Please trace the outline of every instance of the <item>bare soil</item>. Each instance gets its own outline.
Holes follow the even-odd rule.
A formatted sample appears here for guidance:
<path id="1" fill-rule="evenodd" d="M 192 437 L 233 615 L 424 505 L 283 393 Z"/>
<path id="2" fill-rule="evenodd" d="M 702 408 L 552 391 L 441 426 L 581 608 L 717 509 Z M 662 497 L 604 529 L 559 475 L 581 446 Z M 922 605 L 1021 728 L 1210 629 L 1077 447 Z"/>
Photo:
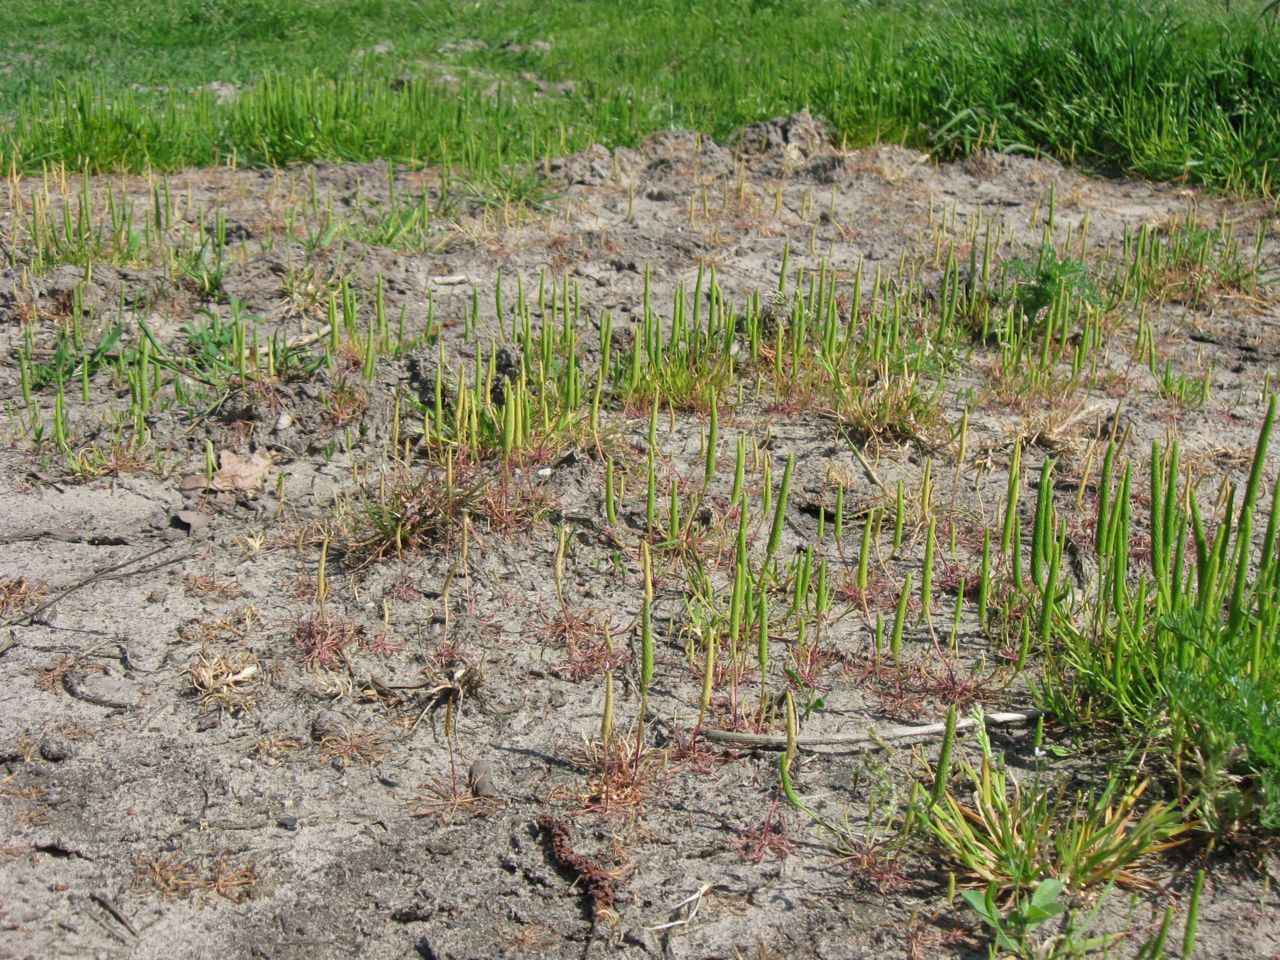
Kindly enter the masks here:
<path id="1" fill-rule="evenodd" d="M 679 573 L 664 568 L 656 585 L 658 647 L 645 778 L 602 795 L 590 754 L 599 738 L 606 666 L 615 667 L 618 728 L 636 720 L 642 485 L 634 469 L 618 530 L 603 521 L 602 460 L 589 449 L 530 464 L 522 479 L 546 507 L 532 523 L 478 525 L 463 559 L 455 541 L 366 564 L 333 554 L 323 608 L 317 605 L 320 525 L 360 503 L 387 465 L 394 396 L 429 389 L 438 346 L 383 360 L 350 409 L 335 407 L 331 372 L 241 393 L 208 416 L 158 408 L 142 460 L 87 481 L 11 423 L 0 457 L 0 584 L 26 583 L 2 611 L 0 642 L 0 955 L 28 957 L 582 957 L 985 957 L 985 936 L 974 917 L 946 903 L 946 867 L 925 848 L 896 853 L 889 841 L 928 748 L 804 751 L 794 776 L 805 798 L 863 841 L 841 858 L 778 794 L 778 755 L 692 741 L 701 677 L 684 653 L 690 630 Z M 611 311 L 621 331 L 640 314 L 648 268 L 655 307 L 667 317 L 678 283 L 692 293 L 699 263 L 713 267 L 729 303 L 776 289 L 785 245 L 792 267 L 890 275 L 915 262 L 924 285 L 941 283 L 931 223 L 940 220 L 965 259 L 964 224 L 979 215 L 1006 226 L 1004 256 L 1038 251 L 1051 188 L 1059 232 L 1088 218 L 1090 257 L 1118 251 L 1127 228 L 1172 224 L 1189 210 L 1211 227 L 1228 217 L 1246 238 L 1265 231 L 1264 264 L 1280 263 L 1274 209 L 1165 186 L 1090 178 L 1041 160 L 989 154 L 946 165 L 897 146 L 837 152 L 805 116 L 747 130 L 735 151 L 691 132 L 664 133 L 637 149 L 595 149 L 550 165 L 547 210 L 463 202 L 427 252 L 394 250 L 342 236 L 307 244 L 301 229 L 323 231 L 325 207 L 354 218 L 389 204 L 388 171 L 380 165 L 188 172 L 170 179 L 188 228 L 217 205 L 234 245 L 221 288 L 288 338 L 320 330 L 330 277 L 348 275 L 365 312 L 382 277 L 387 312 L 416 336 L 434 313 L 451 363 L 475 358 L 465 319 L 477 297 L 479 344 L 497 335 L 493 292 L 501 271 L 509 311 L 518 277 L 535 297 L 541 271 L 576 288 L 584 318 Z M 1171 403 L 1134 350 L 1134 317 L 1104 353 L 1105 377 L 1067 396 L 1004 396 L 992 387 L 990 351 L 979 346 L 943 396 L 940 418 L 915 439 L 864 438 L 865 468 L 820 406 L 746 401 L 721 421 L 725 498 L 738 433 L 766 442 L 776 468 L 793 452 L 797 467 L 782 553 L 810 544 L 837 482 L 846 485 L 849 516 L 885 501 L 885 488 L 918 491 L 927 462 L 971 572 L 982 526 L 994 524 L 1015 439 L 1027 443 L 1027 471 L 1051 453 L 1065 478 L 1078 477 L 1090 441 L 1126 431 L 1137 454 L 1172 435 L 1207 478 L 1242 473 L 1259 430 L 1263 379 L 1280 373 L 1280 309 L 1273 298 L 1212 289 L 1193 304 L 1169 297 L 1148 310 L 1161 359 L 1197 377 L 1212 364 L 1210 400 L 1199 406 Z M 811 667 L 826 704 L 803 722 L 806 735 L 939 721 L 950 703 L 1012 710 L 1030 705 L 1026 682 L 1005 683 L 1000 652 L 968 624 L 945 662 L 924 625 L 910 629 L 903 673 L 878 668 L 862 606 L 846 602 Z M 1185 896 L 1195 867 L 1209 865 L 1197 956 L 1280 957 L 1280 900 L 1271 883 L 1280 863 L 1265 844 L 1156 863 L 1152 891 L 1112 893 L 1101 925 L 1129 934 L 1112 952 L 1129 956 Z M 0 276 L 0 398 L 21 406 L 17 353 L 29 323 L 46 349 L 86 269 L 63 265 L 32 274 L 18 249 Z M 125 305 L 169 345 L 199 310 L 229 311 L 162 265 L 96 266 L 84 286 L 84 309 L 109 317 Z M 659 436 L 666 470 L 700 478 L 704 413 L 661 414 Z M 271 456 L 262 488 L 214 490 L 181 481 L 204 473 L 206 449 Z M 99 377 L 88 409 L 76 399 L 69 414 L 80 443 L 108 442 L 98 416 L 129 398 Z M 642 464 L 648 413 L 610 409 L 612 450 Z M 902 576 L 924 549 L 917 530 L 867 602 L 891 618 Z M 954 441 L 966 384 L 974 389 L 966 463 L 957 471 Z M 1088 746 L 1049 724 L 1049 735 L 1075 755 L 1060 768 L 1087 778 Z M 1029 730 L 1007 729 L 994 737 L 1023 767 L 1032 766 Z M 399 174 L 400 195 L 440 191 L 438 171 Z M 718 690 L 711 724 L 742 728 L 740 708 Z M 567 529 L 563 610 L 554 585 L 559 528 Z M 141 210 L 152 202 L 152 185 L 142 178 L 122 182 Z M 593 925 L 591 897 L 609 889 L 613 915 Z M 946 634 L 953 595 L 941 594 L 934 611 Z M 0 229 L 13 242 L 20 214 L 11 203 Z M 28 199 L 47 187 L 35 178 L 14 187 Z"/>

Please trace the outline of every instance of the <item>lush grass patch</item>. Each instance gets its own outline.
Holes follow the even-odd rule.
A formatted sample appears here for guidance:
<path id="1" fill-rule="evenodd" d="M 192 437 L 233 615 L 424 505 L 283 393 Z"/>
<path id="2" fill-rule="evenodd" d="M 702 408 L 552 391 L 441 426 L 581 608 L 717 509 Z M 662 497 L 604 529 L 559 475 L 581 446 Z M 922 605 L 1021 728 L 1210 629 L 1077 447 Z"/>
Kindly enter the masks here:
<path id="1" fill-rule="evenodd" d="M 9 6 L 10 42 L 0 52 L 0 159 L 33 170 L 50 161 L 105 170 L 165 169 L 224 161 L 271 165 L 306 160 L 418 159 L 483 168 L 601 142 L 626 145 L 657 129 L 689 125 L 722 137 L 739 125 L 806 107 L 830 120 L 849 144 L 896 140 L 954 156 L 983 145 L 1045 153 L 1101 168 L 1241 190 L 1268 190 L 1280 145 L 1280 41 L 1252 3 L 1225 9 L 1195 1 L 1041 4 L 1020 0 L 893 3 L 718 0 L 616 4 L 595 0 L 565 0 L 552 4 L 514 0 L 463 6 L 430 0 L 409 4 L 372 0 L 317 0 L 102 3 L 22 0 Z"/>
<path id="2" fill-rule="evenodd" d="M 1280 557 L 1275 550 L 1280 523 L 1280 486 L 1267 499 L 1263 471 L 1278 406 L 1273 395 L 1261 430 L 1248 482 L 1242 493 L 1230 486 L 1221 519 L 1204 515 L 1195 489 L 1179 490 L 1178 448 L 1153 450 L 1150 462 L 1150 561 L 1134 583 L 1130 568 L 1137 545 L 1130 531 L 1131 469 L 1127 467 L 1113 490 L 1111 454 L 1104 470 L 1096 542 L 1102 573 L 1101 585 L 1075 618 L 1045 623 L 1045 637 L 1056 635 L 1059 645 L 1054 664 L 1061 680 L 1049 683 L 1046 704 L 1060 716 L 1087 722 L 1106 719 L 1146 733 L 1155 748 L 1167 752 L 1181 789 L 1196 800 L 1199 813 L 1213 829 L 1226 833 L 1254 817 L 1269 830 L 1280 826 L 1280 670 Z M 1057 589 L 1052 577 L 1043 587 L 1047 596 Z M 1258 546 L 1254 531 L 1265 531 Z"/>

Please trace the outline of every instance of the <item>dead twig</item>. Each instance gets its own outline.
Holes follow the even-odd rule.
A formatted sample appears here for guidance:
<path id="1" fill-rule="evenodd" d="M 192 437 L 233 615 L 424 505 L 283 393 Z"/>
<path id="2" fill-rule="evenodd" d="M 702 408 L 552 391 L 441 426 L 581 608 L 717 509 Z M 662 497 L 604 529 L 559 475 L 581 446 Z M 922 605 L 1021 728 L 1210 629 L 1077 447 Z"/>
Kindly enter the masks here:
<path id="1" fill-rule="evenodd" d="M 101 892 L 93 892 L 88 896 L 105 910 L 131 934 L 135 937 L 139 937 L 139 932 L 130 920 L 114 902 L 109 896 Z"/>
<path id="2" fill-rule="evenodd" d="M 61 684 L 68 695 L 83 702 L 107 709 L 118 710 L 133 710 L 139 705 L 135 703 L 128 703 L 97 695 L 87 691 L 81 686 L 80 677 L 76 676 L 76 669 L 79 665 L 77 661 L 61 676 Z"/>
<path id="3" fill-rule="evenodd" d="M 135 568 L 136 565 L 170 548 L 170 545 L 166 544 L 133 558 L 109 566 L 59 591 L 49 600 L 27 613 L 7 622 L 2 626 L 14 626 L 33 622 L 33 618 L 54 606 L 67 596 L 74 592 L 94 583 L 143 575 L 184 560 L 194 555 L 194 551 L 189 551 L 145 567 Z"/>
<path id="4" fill-rule="evenodd" d="M 800 748 L 828 746 L 855 749 L 873 749 L 882 743 L 929 739 L 944 734 L 946 726 L 944 722 L 925 725 L 901 726 L 879 731 L 871 729 L 855 733 L 800 736 L 795 737 L 795 745 Z M 730 747 L 781 751 L 788 747 L 787 737 L 780 735 L 755 734 L 735 731 L 703 730 L 701 735 L 708 741 Z M 986 714 L 984 719 L 987 726 L 1020 724 L 1036 719 L 1042 715 L 1037 709 Z M 956 732 L 972 728 L 976 723 L 971 717 L 956 721 Z"/>
<path id="5" fill-rule="evenodd" d="M 696 917 L 701 905 L 703 897 L 714 888 L 715 884 L 709 882 L 703 884 L 695 893 L 673 906 L 668 913 L 674 913 L 682 907 L 692 904 L 683 918 L 663 924 L 644 928 L 652 932 L 661 932 L 690 924 Z"/>

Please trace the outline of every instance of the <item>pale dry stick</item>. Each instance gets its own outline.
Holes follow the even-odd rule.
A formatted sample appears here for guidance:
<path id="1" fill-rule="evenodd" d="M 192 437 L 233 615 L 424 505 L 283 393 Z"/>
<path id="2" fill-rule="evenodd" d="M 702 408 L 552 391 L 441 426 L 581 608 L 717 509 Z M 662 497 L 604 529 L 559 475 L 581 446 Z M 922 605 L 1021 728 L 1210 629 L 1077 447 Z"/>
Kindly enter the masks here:
<path id="1" fill-rule="evenodd" d="M 83 702 L 106 709 L 125 711 L 132 710 L 138 707 L 138 703 L 130 703 L 97 695 L 83 689 L 79 679 L 75 675 L 75 670 L 81 659 L 77 658 L 75 665 L 62 676 L 61 685 L 68 695 Z"/>
<path id="2" fill-rule="evenodd" d="M 72 543 L 86 543 L 96 546 L 123 546 L 132 542 L 123 536 L 113 535 L 90 535 L 66 526 L 27 529 L 13 534 L 0 536 L 0 545 L 33 541 L 46 538 Z"/>
<path id="3" fill-rule="evenodd" d="M 856 443 L 850 442 L 849 447 L 863 468 L 866 474 L 880 489 L 887 496 L 891 495 L 888 488 L 878 475 Z"/>
<path id="4" fill-rule="evenodd" d="M 14 626 L 25 622 L 30 623 L 34 617 L 52 607 L 70 594 L 93 583 L 121 579 L 131 576 L 136 576 L 151 572 L 184 560 L 194 555 L 194 549 L 151 565 L 135 569 L 127 569 L 169 548 L 166 544 L 141 555 L 107 567 L 59 591 L 54 597 L 27 613 L 3 625 Z"/>
<path id="5" fill-rule="evenodd" d="M 870 730 L 856 733 L 797 736 L 794 741 L 795 747 L 806 748 L 825 746 L 859 748 L 875 748 L 884 743 L 925 739 L 942 735 L 947 724 L 940 722 L 926 725 L 893 727 L 882 731 Z M 788 739 L 782 735 L 753 734 L 733 731 L 703 730 L 701 735 L 708 741 L 730 747 L 784 751 L 788 746 Z M 1029 722 L 1043 716 L 1039 710 L 1028 710 L 985 714 L 984 719 L 987 726 L 1011 725 Z M 956 721 L 955 730 L 960 732 L 976 726 L 972 717 Z"/>
<path id="6" fill-rule="evenodd" d="M 135 938 L 140 936 L 139 932 L 132 922 L 105 892 L 94 892 L 88 896 L 115 919 Z"/>
<path id="7" fill-rule="evenodd" d="M 691 903 L 692 907 L 682 919 L 659 925 L 644 928 L 651 932 L 662 932 L 673 928 L 690 924 L 695 918 L 698 912 L 703 898 L 715 885 L 709 882 L 702 885 L 695 893 L 673 906 L 668 912 L 672 913 Z"/>
<path id="8" fill-rule="evenodd" d="M 115 918 L 110 916 L 96 899 L 77 894 L 72 894 L 69 901 L 81 912 L 104 930 L 112 939 L 121 944 L 127 946 L 134 942 L 108 921 Z M 93 904 L 98 909 L 91 909 L 89 904 Z"/>

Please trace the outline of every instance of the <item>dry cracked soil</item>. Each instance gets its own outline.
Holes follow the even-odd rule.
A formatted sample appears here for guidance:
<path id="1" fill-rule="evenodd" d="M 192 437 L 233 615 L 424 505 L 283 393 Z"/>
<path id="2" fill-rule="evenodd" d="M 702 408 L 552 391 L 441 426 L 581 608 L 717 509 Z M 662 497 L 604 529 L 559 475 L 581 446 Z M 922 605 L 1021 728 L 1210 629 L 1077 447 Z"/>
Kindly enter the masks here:
<path id="1" fill-rule="evenodd" d="M 948 248 L 965 264 L 994 223 L 998 258 L 1036 257 L 1050 216 L 1059 249 L 1081 248 L 1099 271 L 1143 225 L 1167 233 L 1190 216 L 1211 231 L 1228 222 L 1266 272 L 1280 260 L 1275 209 L 1166 186 L 1089 177 L 1042 160 L 987 153 L 949 164 L 894 146 L 842 152 L 804 115 L 751 128 L 728 147 L 689 132 L 662 133 L 635 149 L 595 149 L 551 163 L 497 196 L 437 172 L 326 165 L 275 171 L 193 170 L 166 180 L 169 237 L 226 234 L 217 276 L 140 252 L 94 264 L 34 260 L 30 223 L 41 203 L 134 206 L 139 227 L 160 202 L 155 179 L 17 180 L 0 226 L 9 264 L 0 270 L 0 390 L 9 416 L 0 461 L 0 955 L 19 957 L 642 957 L 986 957 L 986 936 L 974 916 L 946 904 L 946 866 L 928 847 L 894 847 L 904 805 L 934 746 L 802 750 L 793 775 L 807 802 L 850 831 L 842 852 L 779 795 L 778 754 L 695 738 L 701 683 L 687 576 L 677 558 L 658 557 L 652 605 L 656 652 L 643 756 L 632 776 L 599 777 L 606 671 L 612 671 L 616 739 L 635 736 L 649 409 L 603 399 L 603 434 L 525 456 L 499 501 L 470 504 L 460 532 L 370 551 L 369 504 L 421 466 L 419 424 L 444 364 L 509 363 L 518 281 L 536 319 L 572 300 L 584 370 L 599 362 L 598 318 L 609 312 L 620 351 L 638 334 L 646 290 L 662 318 L 714 268 L 722 302 L 773 309 L 784 257 L 794 277 L 829 270 L 845 321 L 857 269 L 870 295 L 936 302 Z M 1056 457 L 1066 506 L 1098 440 L 1123 434 L 1136 452 L 1172 436 L 1204 477 L 1242 476 L 1261 422 L 1263 385 L 1280 363 L 1280 308 L 1266 290 L 1246 292 L 1188 271 L 1144 311 L 1123 312 L 1090 377 L 1045 390 L 1010 384 L 994 347 L 979 341 L 927 390 L 934 406 L 910 430 L 847 432 L 821 397 L 774 391 L 753 372 L 720 416 L 721 464 L 687 544 L 718 577 L 734 542 L 715 525 L 728 511 L 736 437 L 750 437 L 746 485 L 759 494 L 761 458 L 796 463 L 779 555 L 790 557 L 824 536 L 836 606 L 818 644 L 779 643 L 767 698 L 788 687 L 806 703 L 801 733 L 835 734 L 940 720 L 950 703 L 1010 711 L 1031 706 L 1028 683 L 1008 678 L 1008 654 L 967 620 L 948 641 L 956 577 L 936 583 L 940 641 L 913 615 L 896 672 L 873 652 L 875 614 L 892 620 L 903 575 L 924 551 L 918 527 L 860 595 L 848 584 L 858 551 L 832 547 L 832 495 L 842 485 L 850 528 L 902 487 L 913 500 L 929 470 L 951 574 L 973 570 L 983 528 L 995 524 L 1015 441 L 1030 478 L 1045 455 Z M 153 403 L 143 446 L 130 445 L 130 384 L 107 368 L 66 388 L 71 457 L 27 427 L 20 355 L 46 363 L 74 316 L 94 331 L 127 318 L 117 351 L 138 343 L 140 318 L 161 351 L 193 351 L 194 324 L 245 310 L 262 331 L 322 356 L 329 298 L 343 277 L 364 331 L 378 295 L 402 346 L 365 362 L 345 340 L 318 369 L 234 384 L 201 404 Z M 1276 855 L 1264 845 L 1209 856 L 1197 956 L 1280 956 Z M 1192 856 L 1158 863 L 1150 890 L 1111 892 L 1098 923 L 1124 934 L 1111 955 L 1130 955 L 1187 896 Z M 662 410 L 657 420 L 661 490 L 701 480 L 706 409 Z M 748 730 L 760 696 L 758 675 L 717 682 L 707 727 Z M 1176 399 L 1135 345 L 1148 334 L 1161 363 L 1210 389 L 1203 404 Z M 1059 775 L 1088 782 L 1091 761 L 1072 731 L 1048 725 L 1046 735 L 1070 755 Z M 616 525 L 605 521 L 604 450 L 628 481 Z M 386 216 L 425 194 L 438 208 L 431 221 L 388 231 Z M 1032 770 L 1031 729 L 992 733 L 1013 764 Z M 56 388 L 40 382 L 32 390 L 47 425 Z M 966 450 L 956 457 L 958 424 L 968 408 Z"/>

